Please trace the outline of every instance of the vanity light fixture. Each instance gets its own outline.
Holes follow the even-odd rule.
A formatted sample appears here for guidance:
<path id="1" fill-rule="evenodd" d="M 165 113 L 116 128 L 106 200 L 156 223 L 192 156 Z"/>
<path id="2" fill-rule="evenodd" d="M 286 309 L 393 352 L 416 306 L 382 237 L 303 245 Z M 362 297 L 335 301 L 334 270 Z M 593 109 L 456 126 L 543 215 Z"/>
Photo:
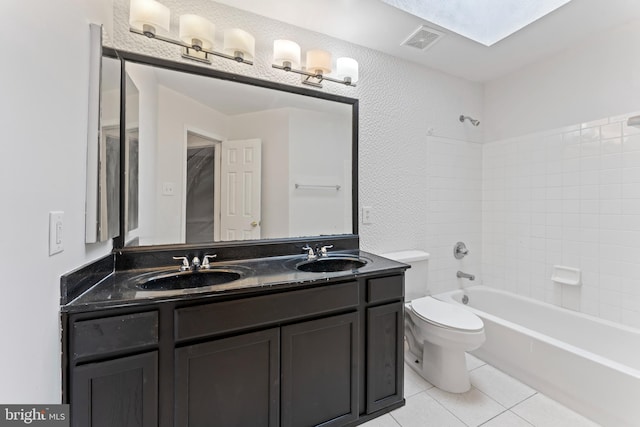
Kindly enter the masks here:
<path id="1" fill-rule="evenodd" d="M 252 35 L 242 29 L 229 29 L 224 31 L 224 44 L 223 53 L 213 50 L 215 38 L 215 25 L 206 19 L 197 15 L 189 14 L 180 16 L 179 40 L 175 40 L 168 35 L 169 31 L 170 13 L 169 9 L 155 0 L 131 0 L 130 13 L 130 32 L 183 47 L 183 57 L 211 64 L 210 55 L 216 56 L 251 65 L 255 54 L 255 40 Z"/>
<path id="2" fill-rule="evenodd" d="M 306 55 L 306 67 L 301 67 L 300 64 L 301 53 L 300 46 L 295 42 L 287 40 L 274 40 L 274 54 L 272 67 L 278 69 L 288 72 L 293 72 L 302 75 L 302 83 L 316 87 L 322 87 L 322 81 L 328 81 L 343 84 L 347 86 L 354 86 L 358 79 L 358 65 L 357 61 L 351 58 L 338 58 L 336 62 L 336 69 L 335 78 L 326 76 L 332 72 L 332 62 L 331 53 L 326 51 L 317 49 L 308 51 Z"/>

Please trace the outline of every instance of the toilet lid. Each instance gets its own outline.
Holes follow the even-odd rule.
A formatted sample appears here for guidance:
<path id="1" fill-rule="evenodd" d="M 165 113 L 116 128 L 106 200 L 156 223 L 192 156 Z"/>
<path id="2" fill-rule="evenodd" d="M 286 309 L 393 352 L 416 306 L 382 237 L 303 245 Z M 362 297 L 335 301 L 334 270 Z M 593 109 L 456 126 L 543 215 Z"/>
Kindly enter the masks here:
<path id="1" fill-rule="evenodd" d="M 428 322 L 440 325 L 447 328 L 471 331 L 475 331 L 483 329 L 483 323 L 481 319 L 473 313 L 463 308 L 457 306 L 451 303 L 443 302 L 431 297 L 424 297 L 411 301 L 411 306 L 415 314 L 422 319 Z"/>

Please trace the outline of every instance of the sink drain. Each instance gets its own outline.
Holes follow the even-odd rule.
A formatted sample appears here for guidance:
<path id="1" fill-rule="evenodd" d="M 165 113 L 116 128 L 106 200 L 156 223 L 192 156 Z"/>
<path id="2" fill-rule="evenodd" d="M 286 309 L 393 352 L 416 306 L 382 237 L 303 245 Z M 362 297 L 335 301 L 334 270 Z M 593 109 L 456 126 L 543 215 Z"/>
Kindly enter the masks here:
<path id="1" fill-rule="evenodd" d="M 469 299 L 467 295 L 463 295 L 462 299 L 462 303 L 466 305 L 467 303 L 468 305 Z"/>

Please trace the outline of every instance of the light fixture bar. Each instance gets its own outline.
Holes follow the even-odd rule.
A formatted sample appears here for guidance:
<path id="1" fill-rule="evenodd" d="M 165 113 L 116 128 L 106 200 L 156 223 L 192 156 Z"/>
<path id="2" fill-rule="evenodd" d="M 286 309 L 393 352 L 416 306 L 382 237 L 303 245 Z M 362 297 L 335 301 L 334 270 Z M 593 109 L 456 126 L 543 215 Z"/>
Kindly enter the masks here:
<path id="1" fill-rule="evenodd" d="M 208 59 L 208 55 L 212 55 L 232 60 L 249 65 L 253 65 L 252 61 L 245 59 L 243 53 L 238 51 L 233 55 L 231 55 L 206 49 L 196 45 L 190 45 L 181 41 L 162 36 L 152 31 L 142 31 L 132 27 L 130 27 L 130 32 L 145 36 L 149 38 L 159 40 L 182 47 L 186 49 L 186 53 L 183 54 L 183 57 L 210 64 L 210 60 Z M 201 57 L 189 54 L 189 50 L 193 50 L 197 53 L 204 53 L 204 57 Z"/>
<path id="2" fill-rule="evenodd" d="M 342 84 L 348 86 L 354 87 L 357 85 L 352 82 L 351 78 L 346 77 L 342 80 L 336 79 L 329 77 L 325 76 L 321 73 L 313 73 L 305 70 L 301 70 L 293 68 L 286 62 L 282 64 L 284 65 L 272 64 L 272 67 L 278 69 L 288 72 L 292 72 L 306 77 L 306 79 L 303 79 L 303 83 L 309 85 L 316 87 L 322 87 L 322 82 L 326 80 L 332 82 Z M 309 79 L 316 79 L 316 82 Z"/>

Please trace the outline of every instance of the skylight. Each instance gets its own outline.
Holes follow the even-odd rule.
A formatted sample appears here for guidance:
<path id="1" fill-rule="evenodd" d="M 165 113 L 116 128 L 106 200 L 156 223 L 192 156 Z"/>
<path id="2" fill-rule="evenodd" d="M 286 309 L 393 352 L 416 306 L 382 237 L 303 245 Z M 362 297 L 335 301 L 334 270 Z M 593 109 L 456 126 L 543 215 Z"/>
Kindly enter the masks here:
<path id="1" fill-rule="evenodd" d="M 514 33 L 542 17 L 552 12 L 571 0 L 382 0 L 383 2 L 475 41 L 485 45 L 490 46 Z"/>

